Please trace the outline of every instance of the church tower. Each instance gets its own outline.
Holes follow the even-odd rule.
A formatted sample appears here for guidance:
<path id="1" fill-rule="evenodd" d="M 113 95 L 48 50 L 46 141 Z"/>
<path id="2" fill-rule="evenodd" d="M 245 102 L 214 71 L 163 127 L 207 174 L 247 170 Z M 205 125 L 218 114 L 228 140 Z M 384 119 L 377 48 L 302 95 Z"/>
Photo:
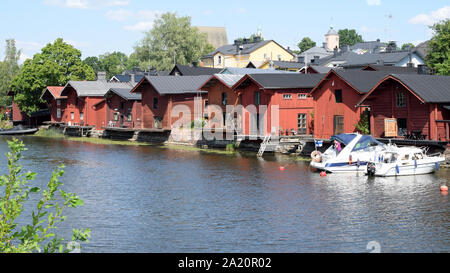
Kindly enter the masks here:
<path id="1" fill-rule="evenodd" d="M 340 37 L 338 33 L 332 28 L 334 27 L 330 27 L 330 29 L 326 35 L 325 36 L 325 45 L 326 43 L 325 49 L 328 51 L 335 51 L 333 50 L 337 47 L 339 51 L 340 47 Z"/>

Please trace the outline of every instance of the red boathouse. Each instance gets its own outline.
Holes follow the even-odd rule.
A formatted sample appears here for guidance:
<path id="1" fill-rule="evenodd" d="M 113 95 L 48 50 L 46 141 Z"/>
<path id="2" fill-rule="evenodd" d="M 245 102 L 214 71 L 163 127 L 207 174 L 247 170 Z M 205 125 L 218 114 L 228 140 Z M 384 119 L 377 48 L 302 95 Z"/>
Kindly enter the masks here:
<path id="1" fill-rule="evenodd" d="M 371 107 L 370 116 L 371 132 L 374 137 L 396 137 L 446 141 L 450 141 L 450 76 L 445 76 L 406 74 L 392 74 L 387 76 L 377 83 L 364 98 L 360 101 L 359 105 Z M 389 122 L 393 125 L 394 130 L 389 130 Z"/>

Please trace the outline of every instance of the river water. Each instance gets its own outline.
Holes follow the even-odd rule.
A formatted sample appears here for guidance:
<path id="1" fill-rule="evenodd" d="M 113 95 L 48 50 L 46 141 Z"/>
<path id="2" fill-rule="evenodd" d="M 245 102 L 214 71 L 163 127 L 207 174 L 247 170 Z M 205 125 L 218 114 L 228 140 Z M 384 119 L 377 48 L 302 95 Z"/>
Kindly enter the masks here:
<path id="1" fill-rule="evenodd" d="M 254 154 L 226 155 L 143 146 L 101 145 L 35 137 L 21 137 L 28 149 L 22 162 L 24 169 L 37 172 L 36 185 L 43 186 L 47 183 L 53 170 L 63 162 L 66 166 L 66 173 L 62 179 L 65 190 L 76 193 L 86 202 L 83 207 L 66 211 L 68 218 L 58 229 L 58 233 L 70 238 L 72 228 L 92 228 L 92 237 L 90 243 L 83 245 L 83 252 L 155 253 L 192 252 L 367 252 L 368 243 L 374 241 L 378 243 L 382 252 L 450 252 L 450 217 L 448 196 L 440 194 L 440 186 L 448 182 L 450 171 L 442 168 L 437 174 L 396 178 L 371 178 L 353 175 L 330 175 L 324 178 L 308 169 L 309 162 L 295 160 L 286 156 L 275 156 L 258 160 Z M 0 138 L 0 151 L 2 156 L 8 149 L 5 138 Z M 2 173 L 6 172 L 6 159 L 2 157 L 0 167 Z M 279 166 L 286 166 L 284 171 L 279 170 Z"/>

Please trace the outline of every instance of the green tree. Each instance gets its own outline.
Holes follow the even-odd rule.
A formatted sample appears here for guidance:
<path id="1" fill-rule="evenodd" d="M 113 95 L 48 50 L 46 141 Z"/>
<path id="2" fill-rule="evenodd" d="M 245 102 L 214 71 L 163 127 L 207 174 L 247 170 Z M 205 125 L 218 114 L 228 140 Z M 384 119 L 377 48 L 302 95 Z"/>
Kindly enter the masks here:
<path id="1" fill-rule="evenodd" d="M 83 60 L 83 64 L 89 65 L 89 66 L 93 68 L 94 72 L 96 73 L 102 70 L 102 66 L 100 61 L 98 57 L 94 56 L 90 56 L 92 57 L 88 57 Z"/>
<path id="2" fill-rule="evenodd" d="M 22 174 L 22 167 L 19 162 L 23 152 L 27 150 L 23 142 L 13 138 L 13 141 L 7 141 L 11 151 L 5 155 L 7 156 L 9 173 L 0 177 L 0 191 L 3 195 L 0 199 L 0 253 L 22 253 L 43 252 L 47 253 L 64 252 L 68 252 L 72 250 L 64 245 L 64 239 L 54 233 L 58 223 L 62 222 L 67 218 L 63 214 L 63 208 L 75 208 L 83 205 L 83 201 L 74 194 L 64 192 L 61 188 L 62 184 L 58 179 L 64 174 L 63 165 L 53 172 L 46 189 L 42 191 L 42 195 L 32 213 L 32 218 L 29 224 L 23 226 L 19 226 L 18 219 L 24 211 L 24 204 L 30 199 L 30 195 L 36 195 L 41 192 L 41 188 L 28 186 L 36 178 L 36 173 L 29 172 Z M 72 242 L 80 242 L 87 241 L 90 236 L 90 229 L 79 230 L 73 229 Z"/>
<path id="3" fill-rule="evenodd" d="M 316 42 L 312 41 L 312 39 L 308 37 L 304 37 L 298 45 L 299 50 L 300 48 L 300 53 L 304 52 L 311 48 L 316 46 Z"/>
<path id="4" fill-rule="evenodd" d="M 433 36 L 429 43 L 429 50 L 426 59 L 427 64 L 434 70 L 436 74 L 445 75 L 450 75 L 450 19 L 437 23 L 432 26 L 431 27 L 434 32 Z"/>
<path id="5" fill-rule="evenodd" d="M 21 53 L 21 51 L 16 49 L 15 40 L 11 39 L 6 40 L 5 57 L 3 61 L 4 62 L 0 62 L 0 106 L 4 107 L 9 106 L 11 102 L 11 98 L 7 94 L 10 85 L 12 80 L 20 71 L 19 60 Z"/>
<path id="6" fill-rule="evenodd" d="M 106 53 L 102 55 L 100 55 L 99 60 L 102 70 L 106 72 L 108 77 L 110 78 L 115 75 L 118 75 L 125 71 L 127 67 L 128 60 L 128 56 L 121 52 L 115 52 L 111 53 Z"/>
<path id="7" fill-rule="evenodd" d="M 363 42 L 362 36 L 357 33 L 356 30 L 352 29 L 342 29 L 344 30 L 339 30 L 338 33 L 340 37 L 340 48 L 342 48 L 347 45 L 352 46 L 356 44 L 356 43 Z"/>
<path id="8" fill-rule="evenodd" d="M 259 36 L 258 34 L 253 34 L 248 38 L 239 38 L 235 40 L 240 40 L 243 44 L 244 39 L 248 39 L 249 44 L 250 43 L 254 43 L 256 38 L 258 38 L 258 37 L 262 40 L 260 41 L 264 41 L 264 38 Z"/>
<path id="9" fill-rule="evenodd" d="M 406 43 L 402 45 L 401 50 L 405 50 L 414 48 L 415 47 L 414 44 L 410 43 Z"/>
<path id="10" fill-rule="evenodd" d="M 19 74 L 12 80 L 11 87 L 15 94 L 14 99 L 22 111 L 29 113 L 39 110 L 39 104 L 43 102 L 39 99 L 44 89 L 48 86 L 62 86 L 71 80 L 95 80 L 95 75 L 94 70 L 88 65 L 83 63 L 81 59 L 81 51 L 66 43 L 59 37 L 53 44 L 49 43 L 42 49 L 40 53 L 34 55 L 32 60 L 26 60 Z"/>
<path id="11" fill-rule="evenodd" d="M 191 26 L 191 17 L 177 17 L 176 13 L 164 13 L 155 20 L 153 29 L 145 33 L 145 37 L 135 48 L 135 55 L 139 62 L 141 69 L 147 69 L 154 66 L 157 70 L 169 70 L 173 68 L 174 64 L 179 64 L 186 65 L 198 60 L 204 55 L 213 51 L 214 49 L 207 41 L 207 35 L 199 32 L 197 28 Z"/>

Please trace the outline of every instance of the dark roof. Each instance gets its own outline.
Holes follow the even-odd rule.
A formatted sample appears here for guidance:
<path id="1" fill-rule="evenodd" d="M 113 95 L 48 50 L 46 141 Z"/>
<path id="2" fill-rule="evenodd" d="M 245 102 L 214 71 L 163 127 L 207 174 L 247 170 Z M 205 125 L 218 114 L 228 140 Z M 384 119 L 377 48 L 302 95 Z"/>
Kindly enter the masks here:
<path id="1" fill-rule="evenodd" d="M 312 88 L 317 85 L 320 81 L 325 75 L 323 74 L 302 74 L 298 73 L 292 74 L 282 74 L 279 73 L 275 74 L 251 74 L 247 76 L 265 89 L 272 89 L 295 88 Z"/>
<path id="2" fill-rule="evenodd" d="M 363 42 L 357 43 L 349 48 L 353 51 L 359 49 L 366 50 L 369 52 L 373 53 L 373 52 L 377 53 L 382 49 L 387 47 L 387 44 L 379 41 L 367 41 Z"/>
<path id="3" fill-rule="evenodd" d="M 445 103 L 450 102 L 450 76 L 426 75 L 397 74 L 392 74 L 393 77 L 399 80 L 415 93 L 422 98 L 425 102 L 436 103 Z"/>
<path id="4" fill-rule="evenodd" d="M 197 90 L 212 76 L 206 75 L 199 76 L 156 76 L 144 77 L 155 89 L 159 94 L 174 94 L 197 93 L 201 93 L 205 92 Z"/>
<path id="5" fill-rule="evenodd" d="M 401 51 L 386 53 L 388 52 L 372 53 L 358 54 L 350 51 L 339 53 L 336 57 L 333 55 L 328 57 L 320 58 L 319 61 L 319 65 L 325 65 L 331 62 L 343 62 L 342 66 L 363 66 L 371 64 L 376 64 L 380 61 L 382 61 L 386 64 L 391 64 L 393 65 L 408 57 L 410 53 L 409 51 Z"/>
<path id="6" fill-rule="evenodd" d="M 345 70 L 332 70 L 342 78 L 360 93 L 366 93 L 370 91 L 377 83 L 385 77 L 389 73 L 384 72 L 374 71 L 363 71 L 353 70 L 349 71 Z"/>
<path id="7" fill-rule="evenodd" d="M 221 53 L 225 55 L 236 55 L 238 54 L 236 45 L 232 44 L 230 44 L 221 47 L 210 53 L 202 57 L 205 58 L 211 58 L 216 54 L 220 52 Z M 273 42 L 277 44 L 274 40 L 264 40 L 266 41 L 261 41 L 256 43 L 252 43 L 242 44 L 242 49 L 239 54 L 249 54 L 263 46 L 271 42 Z M 291 52 L 286 49 L 286 51 L 287 51 L 295 57 L 295 55 Z M 281 44 L 280 47 L 282 47 Z"/>
<path id="8" fill-rule="evenodd" d="M 414 48 L 413 51 L 415 53 L 421 57 L 423 59 L 425 59 L 428 54 L 429 50 L 429 41 L 427 41 L 422 43 L 421 43 Z"/>
<path id="9" fill-rule="evenodd" d="M 281 61 L 273 61 L 273 64 L 278 67 L 280 68 L 295 69 L 300 69 L 304 67 L 304 63 L 295 62 Z"/>
<path id="10" fill-rule="evenodd" d="M 390 66 L 374 65 L 372 64 L 367 66 L 362 70 L 365 70 L 370 67 L 371 68 L 372 68 L 376 71 L 380 71 L 389 73 L 406 74 L 416 74 L 418 73 L 418 69 L 415 67 L 406 67 Z"/>
<path id="11" fill-rule="evenodd" d="M 180 73 L 180 76 L 191 76 L 208 75 L 212 75 L 218 73 L 222 71 L 222 69 L 218 68 L 198 67 L 183 65 L 175 65 L 171 72 L 168 74 L 174 76 L 177 71 Z"/>
<path id="12" fill-rule="evenodd" d="M 105 95 L 105 96 L 109 96 L 107 95 L 113 93 L 123 98 L 126 100 L 140 100 L 142 99 L 142 95 L 139 93 L 131 93 L 131 88 L 111 88 Z"/>
<path id="13" fill-rule="evenodd" d="M 131 75 L 127 74 L 129 75 L 115 75 L 114 77 L 120 82 L 130 82 L 131 80 Z M 135 82 L 139 82 L 144 76 L 142 75 L 135 75 Z"/>

